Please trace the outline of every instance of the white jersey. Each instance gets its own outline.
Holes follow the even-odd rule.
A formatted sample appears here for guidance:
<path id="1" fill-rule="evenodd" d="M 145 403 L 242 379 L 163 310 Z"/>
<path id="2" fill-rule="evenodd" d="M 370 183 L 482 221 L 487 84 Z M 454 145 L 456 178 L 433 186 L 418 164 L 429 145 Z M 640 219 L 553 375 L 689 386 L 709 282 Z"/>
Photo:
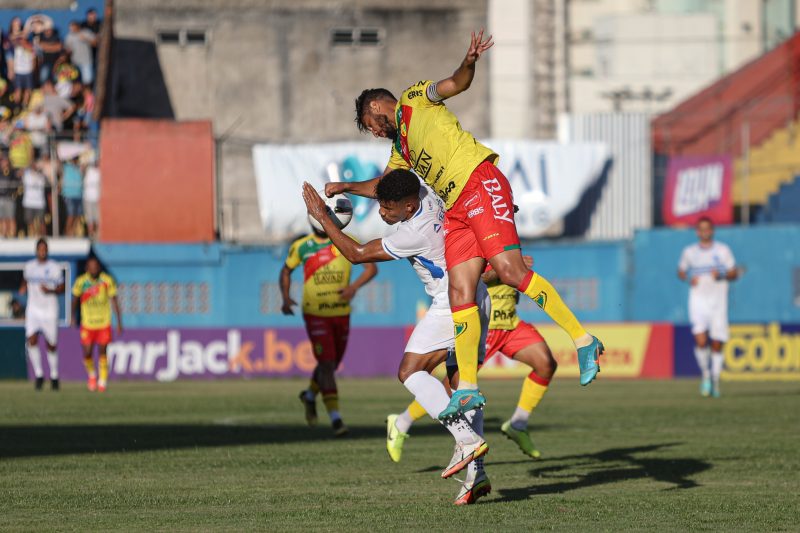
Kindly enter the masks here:
<path id="1" fill-rule="evenodd" d="M 30 317 L 37 317 L 57 320 L 59 315 L 58 296 L 54 294 L 45 294 L 42 289 L 46 287 L 54 289 L 64 282 L 63 270 L 57 263 L 49 259 L 44 262 L 33 259 L 25 264 L 23 275 L 27 285 L 28 300 L 26 308 L 26 319 Z"/>
<path id="2" fill-rule="evenodd" d="M 431 309 L 447 309 L 449 314 L 448 283 L 448 276 L 446 267 L 443 228 L 444 206 L 441 200 L 427 186 L 422 185 L 420 191 L 420 205 L 418 210 L 411 218 L 396 225 L 396 231 L 382 240 L 383 250 L 396 259 L 408 259 L 425 287 L 426 293 L 433 298 Z"/>
<path id="3" fill-rule="evenodd" d="M 711 273 L 716 270 L 719 276 L 723 276 L 735 267 L 735 259 L 729 247 L 722 243 L 714 241 L 710 246 L 704 247 L 697 243 L 684 248 L 679 264 L 679 270 L 685 272 L 689 278 L 697 277 L 697 283 L 690 287 L 689 294 L 688 311 L 693 333 L 698 334 L 708 331 L 712 339 L 725 342 L 728 338 L 728 290 L 729 284 L 726 279 L 716 280 Z"/>
<path id="4" fill-rule="evenodd" d="M 735 267 L 735 259 L 729 247 L 722 242 L 712 241 L 710 246 L 704 247 L 697 243 L 686 247 L 683 251 L 679 264 L 679 270 L 686 272 L 689 278 L 698 277 L 698 283 L 690 287 L 690 299 L 696 298 L 705 300 L 710 303 L 727 305 L 728 281 L 724 279 L 718 280 L 713 277 L 712 271 L 716 270 L 721 277 Z"/>

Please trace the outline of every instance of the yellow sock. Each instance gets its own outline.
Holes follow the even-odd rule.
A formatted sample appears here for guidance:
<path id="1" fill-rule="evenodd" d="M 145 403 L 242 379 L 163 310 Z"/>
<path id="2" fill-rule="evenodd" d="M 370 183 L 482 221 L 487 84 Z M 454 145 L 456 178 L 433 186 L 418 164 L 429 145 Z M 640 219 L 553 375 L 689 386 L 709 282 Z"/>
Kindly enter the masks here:
<path id="1" fill-rule="evenodd" d="M 549 386 L 549 380 L 545 380 L 532 372 L 524 380 L 518 403 L 518 407 L 528 412 L 532 412 L 542 399 Z"/>
<path id="2" fill-rule="evenodd" d="M 532 299 L 541 308 L 563 329 L 568 333 L 573 340 L 576 340 L 587 335 L 587 333 L 575 316 L 563 301 L 554 287 L 544 278 L 544 277 L 532 272 L 527 276 L 518 289 Z"/>
<path id="3" fill-rule="evenodd" d="M 423 407 L 415 400 L 407 407 L 410 417 L 415 421 L 425 416 L 427 413 Z"/>
<path id="4" fill-rule="evenodd" d="M 477 305 L 473 304 L 468 307 L 454 310 L 452 314 L 455 331 L 455 349 L 459 372 L 459 389 L 477 388 L 478 353 L 481 331 L 479 313 Z"/>
<path id="5" fill-rule="evenodd" d="M 338 394 L 334 392 L 335 393 L 323 393 L 323 402 L 325 406 L 328 413 L 337 412 L 339 411 Z"/>
<path id="6" fill-rule="evenodd" d="M 309 390 L 316 396 L 320 391 L 319 385 L 316 382 L 312 377 L 308 389 Z"/>
<path id="7" fill-rule="evenodd" d="M 84 357 L 84 364 L 88 377 L 95 377 L 96 375 L 93 361 L 92 357 Z"/>
<path id="8" fill-rule="evenodd" d="M 108 376 L 108 361 L 107 356 L 99 356 L 99 379 L 102 383 L 106 383 Z"/>

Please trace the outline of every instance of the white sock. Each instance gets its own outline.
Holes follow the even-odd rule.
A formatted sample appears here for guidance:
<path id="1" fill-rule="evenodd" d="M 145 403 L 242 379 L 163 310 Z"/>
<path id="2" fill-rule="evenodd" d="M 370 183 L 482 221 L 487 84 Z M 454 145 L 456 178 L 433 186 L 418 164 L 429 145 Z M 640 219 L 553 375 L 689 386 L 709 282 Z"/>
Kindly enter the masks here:
<path id="1" fill-rule="evenodd" d="M 719 385 L 720 378 L 724 363 L 724 355 L 720 352 L 711 352 L 711 374 L 713 383 L 717 386 Z"/>
<path id="2" fill-rule="evenodd" d="M 701 371 L 702 377 L 705 381 L 710 378 L 709 366 L 710 351 L 709 347 L 695 347 L 694 352 L 697 363 Z"/>
<path id="3" fill-rule="evenodd" d="M 34 374 L 36 378 L 43 378 L 43 373 L 42 362 L 40 350 L 38 346 L 32 346 L 26 344 L 28 357 L 31 363 Z"/>
<path id="4" fill-rule="evenodd" d="M 512 427 L 517 430 L 522 431 L 526 430 L 530 412 L 525 410 L 518 406 L 517 406 L 514 413 L 510 419 Z"/>
<path id="5" fill-rule="evenodd" d="M 58 365 L 58 356 L 57 351 L 53 351 L 47 350 L 47 356 L 48 364 L 50 372 L 50 380 L 56 380 L 59 378 Z"/>
<path id="6" fill-rule="evenodd" d="M 402 433 L 408 433 L 413 422 L 414 421 L 409 412 L 407 408 L 403 413 L 398 416 L 395 422 L 396 428 Z"/>
<path id="7" fill-rule="evenodd" d="M 434 420 L 438 420 L 438 414 L 446 408 L 449 403 L 449 398 L 443 384 L 428 373 L 423 371 L 418 371 L 411 375 L 403 384 Z M 476 436 L 464 418 L 450 424 L 443 424 L 458 442 L 473 442 Z"/>
<path id="8" fill-rule="evenodd" d="M 305 390 L 307 391 L 304 391 L 304 397 L 306 401 L 310 402 L 314 402 L 316 398 L 316 396 L 313 391 L 309 390 Z"/>
<path id="9" fill-rule="evenodd" d="M 335 410 L 333 410 L 329 412 L 329 416 L 332 423 L 338 420 L 341 420 L 341 416 L 339 412 Z"/>
<path id="10" fill-rule="evenodd" d="M 459 380 L 459 383 L 457 387 L 457 390 L 475 390 L 479 389 L 477 384 L 461 380 Z"/>
<path id="11" fill-rule="evenodd" d="M 464 415 L 474 432 L 483 438 L 483 420 L 484 418 L 482 409 L 481 411 L 476 409 L 468 412 Z"/>

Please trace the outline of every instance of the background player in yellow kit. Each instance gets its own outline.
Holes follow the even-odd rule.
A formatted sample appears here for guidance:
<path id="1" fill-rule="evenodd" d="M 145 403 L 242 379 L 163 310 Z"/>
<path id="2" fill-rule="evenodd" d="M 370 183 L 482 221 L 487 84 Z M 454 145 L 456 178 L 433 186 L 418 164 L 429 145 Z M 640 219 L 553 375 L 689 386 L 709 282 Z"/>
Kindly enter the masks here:
<path id="1" fill-rule="evenodd" d="M 285 264 L 280 273 L 280 285 L 283 301 L 282 312 L 287 315 L 294 315 L 292 307 L 298 304 L 290 297 L 291 273 L 297 266 L 303 265 L 303 290 L 302 309 L 307 332 L 318 364 L 312 374 L 308 389 L 300 392 L 300 399 L 304 405 L 308 424 L 313 426 L 317 423 L 316 395 L 321 392 L 324 404 L 329 414 L 335 436 L 342 436 L 348 432 L 339 412 L 338 395 L 335 372 L 344 355 L 348 340 L 351 308 L 350 303 L 356 292 L 377 274 L 377 267 L 370 263 L 364 264 L 364 270 L 354 283 L 350 284 L 352 264 L 339 251 L 325 233 L 315 231 L 291 243 Z"/>
<path id="2" fill-rule="evenodd" d="M 472 35 L 470 45 L 461 64 L 451 76 L 438 82 L 422 81 L 406 89 L 398 100 L 386 89 L 367 89 L 356 100 L 356 124 L 360 130 L 393 141 L 390 158 L 385 172 L 395 169 L 413 169 L 443 200 L 447 211 L 444 223 L 447 268 L 449 276 L 449 297 L 456 335 L 456 351 L 461 381 L 448 406 L 438 417 L 445 419 L 482 406 L 486 401 L 478 390 L 477 379 L 479 332 L 479 314 L 476 302 L 476 287 L 488 260 L 503 283 L 516 288 L 531 298 L 570 335 L 577 349 L 582 385 L 588 385 L 597 375 L 602 344 L 587 332 L 548 281 L 524 265 L 514 218 L 514 208 L 511 187 L 496 165 L 499 156 L 462 129 L 456 117 L 448 110 L 443 101 L 466 90 L 471 84 L 478 58 L 494 44 L 490 37 L 484 41 L 482 32 Z M 325 186 L 327 196 L 345 192 L 374 198 L 378 178 L 362 182 L 330 183 Z"/>
<path id="3" fill-rule="evenodd" d="M 103 271 L 97 258 L 89 257 L 86 264 L 86 272 L 75 280 L 72 290 L 73 318 L 77 315 L 78 306 L 80 305 L 80 336 L 84 357 L 84 363 L 88 377 L 87 387 L 91 391 L 104 392 L 107 387 L 108 371 L 107 348 L 112 339 L 111 325 L 112 321 L 112 306 L 117 319 L 117 335 L 123 333 L 122 317 L 117 298 L 117 287 L 112 277 Z M 93 354 L 95 344 L 98 346 L 99 379 L 94 367 Z"/>
<path id="4" fill-rule="evenodd" d="M 486 283 L 491 300 L 492 310 L 486 344 L 486 355 L 484 363 L 498 353 L 530 366 L 532 370 L 524 381 L 517 406 L 512 416 L 502 424 L 500 431 L 519 446 L 523 453 L 533 458 L 540 458 L 541 454 L 534 444 L 527 430 L 528 419 L 543 397 L 556 370 L 557 364 L 546 342 L 534 326 L 523 321 L 518 317 L 516 309 L 519 299 L 519 291 L 501 283 L 493 270 L 489 270 L 482 275 L 482 280 Z M 413 401 L 406 410 L 394 419 L 400 433 L 400 438 L 387 439 L 387 449 L 393 461 L 399 462 L 402 452 L 402 447 L 412 422 L 424 416 L 424 410 Z M 454 360 L 448 359 L 448 376 L 452 383 L 457 380 L 457 366 Z M 524 255 L 523 260 L 530 269 L 533 264 L 533 258 Z"/>

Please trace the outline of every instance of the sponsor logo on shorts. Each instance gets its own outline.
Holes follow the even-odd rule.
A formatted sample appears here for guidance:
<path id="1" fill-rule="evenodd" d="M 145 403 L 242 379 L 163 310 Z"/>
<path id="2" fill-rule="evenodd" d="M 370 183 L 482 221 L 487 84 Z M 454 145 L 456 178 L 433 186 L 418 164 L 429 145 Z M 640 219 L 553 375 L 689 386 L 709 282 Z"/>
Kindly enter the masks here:
<path id="1" fill-rule="evenodd" d="M 485 241 L 500 236 L 500 233 L 492 233 L 492 234 L 486 236 L 481 239 Z"/>
<path id="2" fill-rule="evenodd" d="M 546 305 L 547 301 L 547 296 L 546 292 L 542 291 L 537 295 L 537 296 L 533 298 L 533 301 L 542 309 L 544 309 Z"/>
<path id="3" fill-rule="evenodd" d="M 484 211 L 483 205 L 479 207 L 471 210 L 467 213 L 467 217 L 471 219 L 472 218 L 483 213 Z"/>
<path id="4" fill-rule="evenodd" d="M 317 356 L 321 356 L 323 352 L 323 347 L 321 343 L 314 343 L 314 351 Z"/>
<path id="5" fill-rule="evenodd" d="M 494 178 L 489 180 L 482 180 L 482 183 L 485 189 L 490 195 L 492 199 L 492 206 L 494 213 L 494 219 L 506 222 L 513 224 L 513 205 L 509 206 L 502 195 L 494 194 L 503 190 L 501 185 L 498 179 Z"/>

